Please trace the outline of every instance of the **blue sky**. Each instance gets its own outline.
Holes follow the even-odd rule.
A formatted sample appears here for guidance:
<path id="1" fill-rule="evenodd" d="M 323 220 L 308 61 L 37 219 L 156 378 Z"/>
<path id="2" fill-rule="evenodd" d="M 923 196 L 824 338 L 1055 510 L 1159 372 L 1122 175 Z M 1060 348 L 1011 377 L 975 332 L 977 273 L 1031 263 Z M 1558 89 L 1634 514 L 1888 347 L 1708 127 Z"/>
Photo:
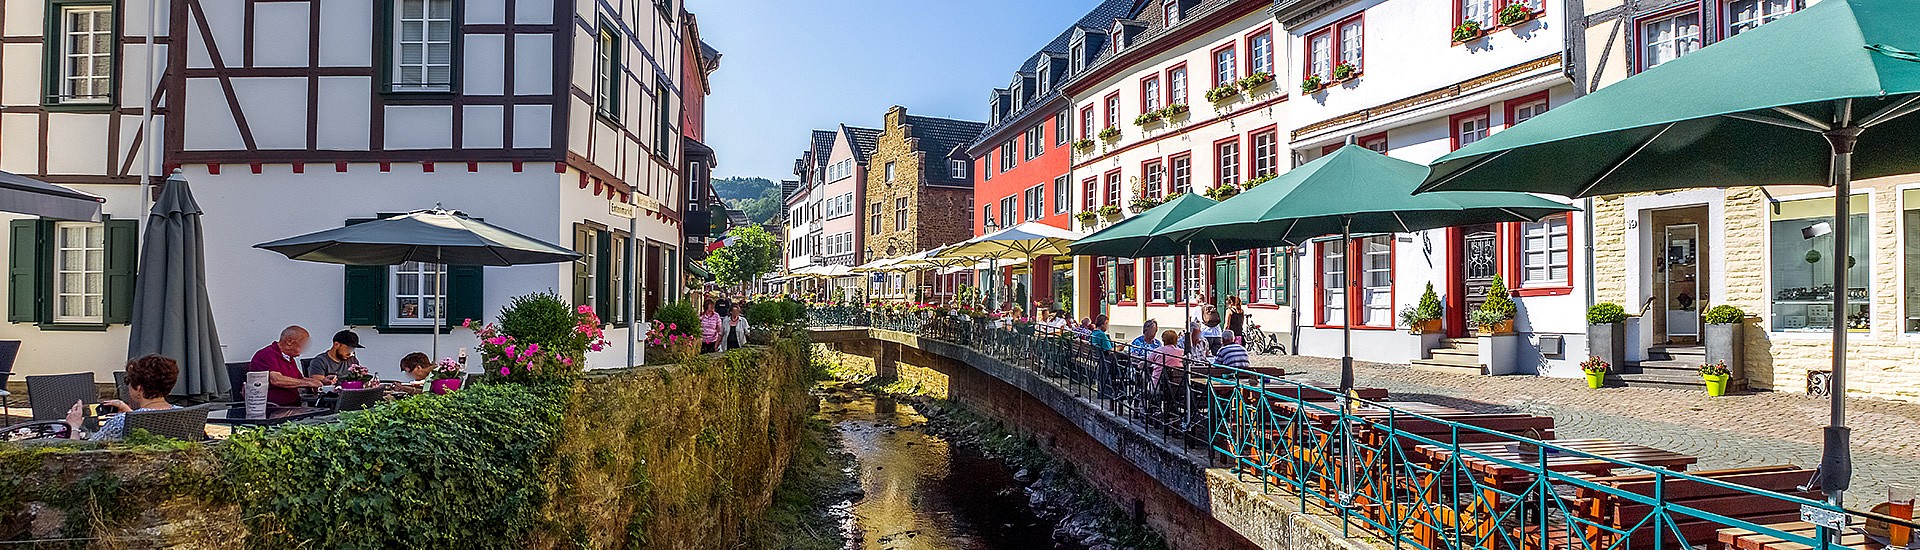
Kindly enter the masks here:
<path id="1" fill-rule="evenodd" d="M 777 180 L 791 178 L 792 161 L 805 149 L 809 130 L 835 128 L 840 122 L 877 128 L 887 108 L 898 103 L 914 114 L 984 120 L 990 89 L 1007 86 L 1018 65 L 1097 4 L 1097 0 L 690 0 L 687 8 L 697 14 L 703 39 L 724 53 L 707 105 L 706 141 L 719 154 L 718 176 L 757 176 Z"/>

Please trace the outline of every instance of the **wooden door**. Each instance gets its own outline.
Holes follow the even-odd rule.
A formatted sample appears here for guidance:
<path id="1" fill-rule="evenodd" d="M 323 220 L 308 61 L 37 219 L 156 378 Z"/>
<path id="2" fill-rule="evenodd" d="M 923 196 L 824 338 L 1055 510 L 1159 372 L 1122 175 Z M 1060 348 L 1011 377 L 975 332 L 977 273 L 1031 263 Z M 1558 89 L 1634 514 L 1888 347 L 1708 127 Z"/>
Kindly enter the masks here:
<path id="1" fill-rule="evenodd" d="M 1460 288 L 1455 289 L 1463 296 L 1462 313 L 1474 311 L 1487 299 L 1494 279 L 1498 274 L 1501 257 L 1497 226 L 1490 224 L 1484 224 L 1461 228 L 1461 271 Z M 1477 327 L 1465 326 L 1466 331 L 1471 334 Z"/>

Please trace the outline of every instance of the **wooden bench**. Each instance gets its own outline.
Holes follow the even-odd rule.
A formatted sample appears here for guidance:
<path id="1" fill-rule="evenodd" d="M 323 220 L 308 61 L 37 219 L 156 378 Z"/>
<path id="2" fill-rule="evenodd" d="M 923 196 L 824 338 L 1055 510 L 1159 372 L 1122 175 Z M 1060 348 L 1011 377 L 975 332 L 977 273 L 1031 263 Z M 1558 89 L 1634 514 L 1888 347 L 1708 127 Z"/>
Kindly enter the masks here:
<path id="1" fill-rule="evenodd" d="M 1691 516 L 1677 510 L 1668 510 L 1674 525 L 1667 525 L 1649 517 L 1654 511 L 1654 506 L 1629 499 L 1625 493 L 1652 498 L 1657 487 L 1654 474 L 1631 475 L 1589 478 L 1592 482 L 1609 487 L 1611 491 L 1580 487 L 1568 506 L 1578 519 L 1576 529 L 1589 546 L 1602 548 L 1616 545 L 1624 532 L 1625 541 L 1617 545 L 1622 548 L 1652 548 L 1657 536 L 1664 545 L 1718 545 L 1717 532 L 1730 526 L 1717 521 Z M 1757 524 L 1766 524 L 1797 520 L 1800 506 L 1793 502 L 1691 480 L 1667 477 L 1658 489 L 1665 502 Z M 1798 487 L 1810 479 L 1812 472 L 1792 464 L 1756 467 L 1695 471 L 1691 475 L 1733 484 L 1816 500 L 1823 494 L 1817 486 L 1804 491 Z M 1581 548 L 1582 542 L 1571 537 L 1566 526 L 1552 526 L 1542 548 Z M 1525 538 L 1539 543 L 1538 538 L 1530 528 Z"/>

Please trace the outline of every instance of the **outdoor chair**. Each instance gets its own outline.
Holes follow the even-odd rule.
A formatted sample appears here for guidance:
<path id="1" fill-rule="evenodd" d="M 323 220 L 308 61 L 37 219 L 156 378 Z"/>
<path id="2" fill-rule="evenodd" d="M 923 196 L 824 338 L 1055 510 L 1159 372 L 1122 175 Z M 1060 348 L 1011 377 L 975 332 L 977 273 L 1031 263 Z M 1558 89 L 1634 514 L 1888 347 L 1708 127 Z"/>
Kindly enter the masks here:
<path id="1" fill-rule="evenodd" d="M 357 390 L 344 390 L 339 393 L 339 397 L 335 405 L 335 412 L 346 412 L 362 410 L 369 408 L 380 401 L 385 397 L 386 389 L 379 387 L 374 387 Z"/>
<path id="2" fill-rule="evenodd" d="M 113 375 L 116 387 L 116 398 L 125 403 L 132 403 L 130 396 L 130 391 L 125 379 L 126 375 L 125 371 L 117 371 L 112 373 Z"/>
<path id="3" fill-rule="evenodd" d="M 244 403 L 244 389 L 248 372 L 250 368 L 250 362 L 229 362 L 225 364 L 230 383 L 231 393 L 230 397 L 235 402 Z"/>
<path id="4" fill-rule="evenodd" d="M 135 429 L 144 429 L 152 434 L 186 441 L 200 441 L 206 439 L 205 428 L 211 404 L 204 404 L 195 406 L 153 411 L 134 411 L 126 413 L 124 424 L 128 433 Z"/>
<path id="5" fill-rule="evenodd" d="M 7 384 L 13 372 L 13 367 L 22 342 L 18 340 L 0 340 L 0 424 L 11 424 L 10 402 L 11 394 Z"/>
<path id="6" fill-rule="evenodd" d="M 33 413 L 33 420 L 56 420 L 63 419 L 76 401 L 91 405 L 99 402 L 98 390 L 94 387 L 93 373 L 72 373 L 57 375 L 27 376 L 26 380 Z"/>

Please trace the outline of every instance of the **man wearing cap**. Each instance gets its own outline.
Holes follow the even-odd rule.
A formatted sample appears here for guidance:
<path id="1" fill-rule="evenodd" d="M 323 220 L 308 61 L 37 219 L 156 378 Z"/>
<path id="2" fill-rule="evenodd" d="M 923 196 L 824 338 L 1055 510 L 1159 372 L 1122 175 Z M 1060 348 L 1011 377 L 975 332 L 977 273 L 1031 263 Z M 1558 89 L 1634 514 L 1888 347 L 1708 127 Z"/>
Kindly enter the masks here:
<path id="1" fill-rule="evenodd" d="M 335 380 L 340 376 L 346 373 L 348 368 L 359 364 L 355 351 L 357 349 L 364 349 L 357 334 L 351 330 L 342 330 L 333 335 L 331 348 L 312 358 L 308 363 L 306 370 L 307 376 L 328 376 Z"/>

